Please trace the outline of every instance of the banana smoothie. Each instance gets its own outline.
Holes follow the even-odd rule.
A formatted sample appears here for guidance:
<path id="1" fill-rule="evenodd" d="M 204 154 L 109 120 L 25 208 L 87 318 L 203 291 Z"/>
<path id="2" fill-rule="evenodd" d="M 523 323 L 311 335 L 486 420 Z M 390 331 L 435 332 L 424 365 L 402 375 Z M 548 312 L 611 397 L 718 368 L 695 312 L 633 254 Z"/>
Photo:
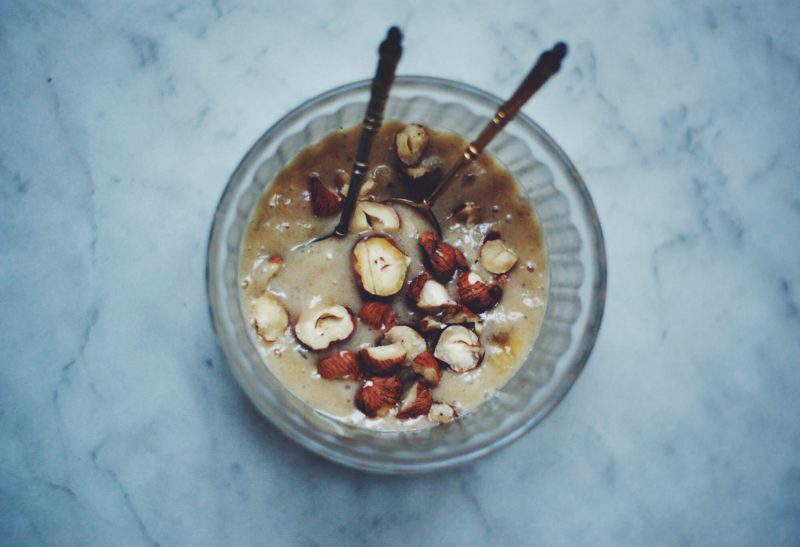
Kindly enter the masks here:
<path id="1" fill-rule="evenodd" d="M 389 200 L 397 196 L 419 200 L 427 196 L 468 144 L 460 137 L 414 124 L 387 121 L 376 136 L 369 161 L 370 173 L 362 186 L 348 235 L 297 248 L 299 244 L 332 231 L 340 216 L 360 129 L 356 127 L 337 131 L 302 151 L 273 179 L 251 214 L 240 256 L 241 305 L 263 362 L 292 393 L 322 413 L 342 421 L 376 429 L 401 429 L 427 427 L 456 420 L 492 396 L 519 368 L 534 345 L 546 307 L 548 273 L 542 234 L 532 207 L 508 171 L 486 153 L 470 165 L 463 176 L 452 181 L 433 208 L 442 225 L 441 238 L 420 212 Z"/>

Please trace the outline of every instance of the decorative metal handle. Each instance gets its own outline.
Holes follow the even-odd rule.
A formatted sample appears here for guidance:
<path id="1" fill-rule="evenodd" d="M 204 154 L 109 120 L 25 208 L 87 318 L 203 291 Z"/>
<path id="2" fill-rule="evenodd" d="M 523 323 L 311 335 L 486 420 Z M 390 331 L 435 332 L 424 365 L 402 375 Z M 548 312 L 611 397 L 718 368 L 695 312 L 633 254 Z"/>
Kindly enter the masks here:
<path id="1" fill-rule="evenodd" d="M 349 224 L 355 208 L 362 184 L 368 172 L 368 161 L 374 138 L 382 125 L 383 114 L 390 89 L 394 81 L 396 68 L 402 53 L 402 32 L 396 27 L 391 27 L 379 49 L 379 61 L 375 76 L 372 82 L 370 98 L 362 125 L 356 154 L 351 175 L 348 192 L 343 204 L 342 214 L 339 222 L 334 230 L 334 234 L 341 237 L 348 233 Z"/>
<path id="2" fill-rule="evenodd" d="M 430 207 L 449 184 L 464 167 L 479 157 L 489 143 L 507 124 L 519 111 L 524 104 L 560 69 L 561 63 L 567 52 L 567 45 L 559 41 L 553 48 L 542 53 L 535 65 L 508 101 L 503 104 L 497 111 L 490 122 L 486 125 L 477 138 L 470 143 L 454 166 L 450 169 L 430 195 L 423 201 Z"/>

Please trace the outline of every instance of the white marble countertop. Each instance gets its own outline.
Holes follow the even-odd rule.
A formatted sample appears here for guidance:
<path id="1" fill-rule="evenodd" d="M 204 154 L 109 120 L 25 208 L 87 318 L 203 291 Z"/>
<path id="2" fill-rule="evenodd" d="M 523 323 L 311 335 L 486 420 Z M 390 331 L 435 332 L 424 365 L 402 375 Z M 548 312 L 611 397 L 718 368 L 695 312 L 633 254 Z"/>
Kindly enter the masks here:
<path id="1" fill-rule="evenodd" d="M 64 545 L 417 545 L 796 545 L 800 538 L 800 172 L 800 6 L 795 2 L 765 2 L 730 8 L 727 2 L 535 2 L 503 2 L 503 9 L 454 1 L 364 3 L 332 2 L 146 1 L 138 2 L 5 0 L 0 9 L 0 543 Z M 205 241 L 216 202 L 236 163 L 260 134 L 291 106 L 335 85 L 372 75 L 376 47 L 391 22 L 404 27 L 407 48 L 399 71 L 459 79 L 504 96 L 510 92 L 541 50 L 561 38 L 572 46 L 564 71 L 525 110 L 561 143 L 587 180 L 605 229 L 609 267 L 608 303 L 601 335 L 587 368 L 563 403 L 544 423 L 515 444 L 473 465 L 434 475 L 401 478 L 366 475 L 331 464 L 299 448 L 260 417 L 229 374 L 211 331 L 204 290 Z"/>

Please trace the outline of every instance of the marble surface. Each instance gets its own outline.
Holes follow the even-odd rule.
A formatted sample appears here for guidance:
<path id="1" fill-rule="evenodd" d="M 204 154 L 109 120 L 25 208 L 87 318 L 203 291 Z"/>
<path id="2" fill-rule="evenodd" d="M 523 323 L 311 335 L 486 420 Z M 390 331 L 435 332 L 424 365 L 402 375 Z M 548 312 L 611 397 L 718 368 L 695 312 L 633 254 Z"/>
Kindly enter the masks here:
<path id="1" fill-rule="evenodd" d="M 0 7 L 0 545 L 488 545 L 797 545 L 800 540 L 800 192 L 800 3 L 771 1 L 738 6 L 725 2 L 502 2 L 503 8 L 463 2 L 241 2 L 237 0 L 108 2 L 3 0 Z M 377 44 L 389 23 L 403 26 L 407 49 L 399 71 L 459 79 L 503 95 L 511 91 L 541 49 L 562 38 L 572 46 L 564 71 L 526 110 L 560 142 L 582 172 L 596 202 L 608 244 L 609 282 L 605 322 L 588 366 L 567 398 L 542 425 L 509 448 L 467 467 L 434 475 L 399 478 L 367 475 L 333 465 L 297 447 L 260 417 L 234 382 L 214 341 L 204 294 L 205 241 L 216 202 L 234 166 L 255 139 L 287 109 L 332 86 L 372 75 Z"/>

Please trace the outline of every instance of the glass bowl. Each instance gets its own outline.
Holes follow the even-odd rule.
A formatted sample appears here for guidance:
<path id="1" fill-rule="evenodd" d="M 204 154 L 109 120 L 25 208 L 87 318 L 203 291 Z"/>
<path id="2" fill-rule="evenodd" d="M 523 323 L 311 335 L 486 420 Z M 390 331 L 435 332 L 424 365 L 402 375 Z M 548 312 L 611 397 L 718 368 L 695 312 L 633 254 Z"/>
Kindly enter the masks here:
<path id="1" fill-rule="evenodd" d="M 320 413 L 288 391 L 263 363 L 250 336 L 239 298 L 239 256 L 244 233 L 254 206 L 275 175 L 301 150 L 334 130 L 360 124 L 369 95 L 370 80 L 343 85 L 309 100 L 284 116 L 251 147 L 231 177 L 217 207 L 209 238 L 207 264 L 207 288 L 213 325 L 234 377 L 268 420 L 301 445 L 333 461 L 359 469 L 387 473 L 414 473 L 450 467 L 476 459 L 512 442 L 545 418 L 565 395 L 585 365 L 596 338 L 603 313 L 606 282 L 605 252 L 599 220 L 588 192 L 577 170 L 552 138 L 530 118 L 520 113 L 486 150 L 511 172 L 531 201 L 542 228 L 549 265 L 549 294 L 543 322 L 533 349 L 517 373 L 492 398 L 454 422 L 421 430 L 380 432 L 342 423 Z M 499 98 L 466 84 L 432 77 L 404 76 L 396 78 L 384 118 L 418 123 L 460 135 L 468 140 L 474 138 L 502 102 Z"/>

